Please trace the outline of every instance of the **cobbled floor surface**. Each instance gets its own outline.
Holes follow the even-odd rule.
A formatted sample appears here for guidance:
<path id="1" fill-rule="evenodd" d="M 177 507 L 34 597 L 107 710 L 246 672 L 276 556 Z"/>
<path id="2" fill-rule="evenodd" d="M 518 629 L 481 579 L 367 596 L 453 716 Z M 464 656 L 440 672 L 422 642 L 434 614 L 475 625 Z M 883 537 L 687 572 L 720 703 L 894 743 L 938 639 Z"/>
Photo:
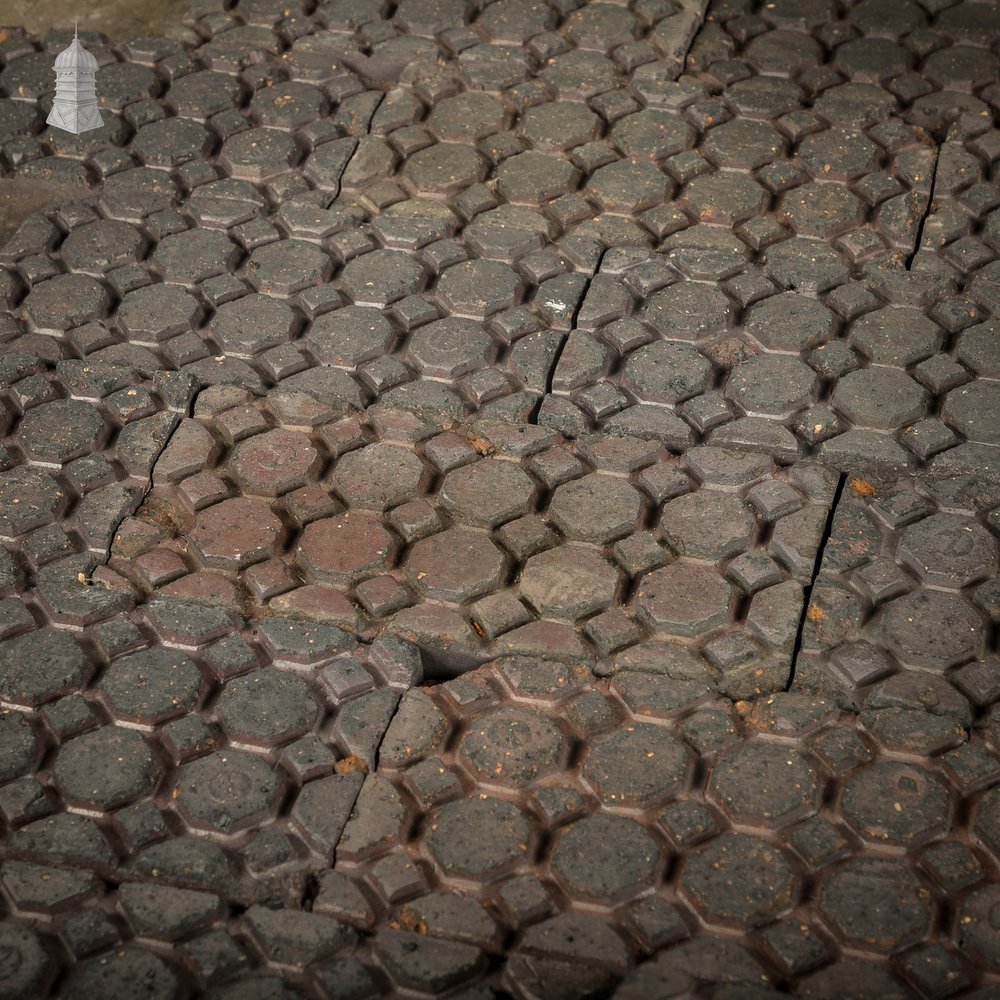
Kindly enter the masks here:
<path id="1" fill-rule="evenodd" d="M 30 214 L 0 253 L 0 1000 L 355 1000 L 388 996 L 534 1000 L 701 998 L 1000 998 L 1000 5 L 974 0 L 594 0 L 198 0 L 171 38 L 80 36 L 96 58 L 104 128 L 77 136 L 47 128 L 55 57 L 72 35 L 0 29 L 0 168 L 5 176 L 89 188 L 94 196 Z"/>

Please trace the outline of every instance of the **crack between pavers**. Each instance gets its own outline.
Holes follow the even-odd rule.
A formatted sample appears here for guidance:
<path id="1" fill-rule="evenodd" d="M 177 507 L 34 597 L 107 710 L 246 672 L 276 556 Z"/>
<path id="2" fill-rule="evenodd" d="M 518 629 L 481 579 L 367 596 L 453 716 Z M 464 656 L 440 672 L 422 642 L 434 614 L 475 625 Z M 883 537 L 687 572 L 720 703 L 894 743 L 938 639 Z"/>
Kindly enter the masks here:
<path id="1" fill-rule="evenodd" d="M 814 558 L 813 568 L 809 581 L 803 590 L 801 613 L 790 658 L 788 679 L 784 689 L 787 692 L 791 690 L 795 680 L 797 660 L 800 654 L 814 586 L 819 576 L 826 547 L 832 535 L 834 521 L 848 477 L 846 472 L 841 472 L 831 502 L 823 533 Z"/>
<path id="2" fill-rule="evenodd" d="M 120 518 L 111 535 L 112 541 L 95 570 L 100 567 L 106 567 L 110 562 L 114 540 L 124 522 L 140 510 L 152 491 L 154 474 L 157 463 L 168 447 L 174 436 L 178 431 L 184 418 L 192 416 L 196 401 L 204 387 L 193 392 L 188 402 L 187 407 L 174 427 L 167 436 L 163 444 L 157 451 L 150 464 L 148 478 L 135 505 Z M 339 199 L 341 192 L 341 182 L 343 177 L 358 151 L 359 137 L 354 137 L 354 146 L 337 177 L 336 184 L 336 193 L 326 207 L 328 208 Z M 365 135 L 370 135 L 372 123 L 386 96 L 386 92 L 382 92 L 381 96 L 365 122 Z"/>
<path id="3" fill-rule="evenodd" d="M 341 196 L 342 192 L 342 182 L 343 178 L 358 152 L 361 137 L 370 136 L 373 121 L 384 101 L 388 92 L 382 91 L 379 99 L 364 123 L 364 130 L 357 135 L 340 137 L 354 141 L 350 152 L 345 158 L 342 166 L 336 177 L 334 194 L 323 204 L 323 209 L 329 209 L 334 206 Z"/>
<path id="4" fill-rule="evenodd" d="M 331 849 L 332 859 L 321 872 L 311 872 L 306 879 L 304 888 L 299 903 L 300 910 L 311 912 L 320 888 L 320 877 L 322 873 L 336 871 L 337 851 L 348 827 L 359 796 L 369 778 L 378 773 L 381 751 L 389 731 L 402 706 L 407 691 L 423 686 L 424 677 L 420 682 L 402 692 L 374 750 L 372 769 L 364 774 L 364 779 L 358 787 L 347 813 L 347 819 Z"/>
<path id="5" fill-rule="evenodd" d="M 708 10 L 710 6 L 710 0 L 696 0 L 692 8 L 685 9 L 682 2 L 681 8 L 682 12 L 688 14 L 694 26 L 689 29 L 689 35 L 682 55 L 678 56 L 680 71 L 677 75 L 678 77 L 685 74 L 688 68 L 688 61 L 693 45 L 707 21 Z"/>
<path id="6" fill-rule="evenodd" d="M 336 871 L 336 859 L 338 850 L 362 789 L 369 776 L 365 774 L 363 782 L 359 785 L 351 803 L 344 826 L 331 850 L 331 859 L 322 869 L 310 871 L 305 880 L 305 884 L 299 902 L 299 910 L 311 913 L 320 889 L 321 876 L 326 873 Z M 393 714 L 393 719 L 398 711 L 398 704 Z"/>
<path id="7" fill-rule="evenodd" d="M 156 452 L 149 465 L 149 472 L 145 482 L 140 485 L 141 493 L 136 503 L 121 516 L 111 533 L 110 540 L 107 550 L 90 575 L 98 569 L 109 565 L 113 553 L 114 543 L 123 524 L 140 510 L 152 492 L 154 472 L 157 464 L 181 426 L 184 419 L 192 416 L 196 399 L 205 387 L 193 391 L 183 412 L 166 410 L 178 417 L 177 422 L 168 434 L 162 445 Z"/>
<path id="8" fill-rule="evenodd" d="M 943 143 L 935 143 L 933 161 L 929 178 L 927 202 L 923 213 L 917 225 L 913 249 L 906 259 L 905 264 L 905 270 L 909 272 L 922 249 L 925 225 L 931 215 L 936 191 L 936 177 Z"/>
<path id="9" fill-rule="evenodd" d="M 554 395 L 554 379 L 559 362 L 572 333 L 578 329 L 578 317 L 585 303 L 594 279 L 599 273 L 605 256 L 611 248 L 607 247 L 601 252 L 593 272 L 587 279 L 572 314 L 569 329 L 562 338 L 550 364 L 547 374 L 545 389 L 529 422 L 537 424 L 539 410 L 546 397 Z"/>
<path id="10" fill-rule="evenodd" d="M 365 123 L 365 135 L 371 135 L 372 124 L 376 115 L 387 97 L 388 91 L 382 91 L 380 97 L 372 110 Z M 352 160 L 354 154 L 352 154 Z"/>

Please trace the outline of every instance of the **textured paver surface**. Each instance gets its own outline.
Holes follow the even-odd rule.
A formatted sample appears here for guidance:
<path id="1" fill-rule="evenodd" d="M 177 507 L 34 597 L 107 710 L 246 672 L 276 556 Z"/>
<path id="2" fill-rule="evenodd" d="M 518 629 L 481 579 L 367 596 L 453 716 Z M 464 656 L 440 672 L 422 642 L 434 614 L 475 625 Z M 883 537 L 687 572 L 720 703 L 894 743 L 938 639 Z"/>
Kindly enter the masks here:
<path id="1" fill-rule="evenodd" d="M 104 128 L 77 136 L 44 127 L 63 31 L 0 30 L 0 173 L 88 194 L 31 214 L 0 251 L 0 998 L 512 998 L 998 998 L 1000 993 L 1000 10 L 989 0 L 631 0 L 399 0 L 197 0 L 172 38 L 80 36 L 97 58 Z"/>

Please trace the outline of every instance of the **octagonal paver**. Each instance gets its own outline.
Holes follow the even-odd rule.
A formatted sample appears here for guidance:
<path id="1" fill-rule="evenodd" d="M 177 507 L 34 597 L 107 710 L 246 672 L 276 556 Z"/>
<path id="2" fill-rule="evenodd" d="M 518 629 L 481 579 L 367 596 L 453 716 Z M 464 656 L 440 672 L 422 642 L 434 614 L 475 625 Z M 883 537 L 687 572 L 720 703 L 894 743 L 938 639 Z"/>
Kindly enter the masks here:
<path id="1" fill-rule="evenodd" d="M 726 388 L 726 395 L 739 405 L 746 413 L 753 415 L 783 416 L 811 403 L 817 384 L 816 375 L 811 369 L 797 358 L 774 356 L 758 356 L 749 359 L 736 366 L 731 373 Z"/>
<path id="2" fill-rule="evenodd" d="M 1000 929 L 1000 917 L 997 910 L 1000 905 L 1000 891 L 995 883 L 977 889 L 966 896 L 962 903 L 957 919 L 957 925 L 960 929 L 960 945 L 963 952 L 980 957 L 992 969 L 1000 968 L 1000 951 L 997 934 Z"/>
<path id="3" fill-rule="evenodd" d="M 768 350 L 796 353 L 828 339 L 834 331 L 834 316 L 819 300 L 792 291 L 770 296 L 752 305 L 748 311 L 744 327 Z"/>
<path id="4" fill-rule="evenodd" d="M 182 715 L 191 710 L 198 701 L 203 684 L 203 677 L 194 662 L 185 653 L 165 647 L 154 647 L 136 652 L 114 660 L 101 677 L 99 689 L 108 703 L 112 714 L 122 722 L 149 726 L 173 717 Z"/>
<path id="5" fill-rule="evenodd" d="M 139 231 L 126 223 L 114 220 L 100 220 L 72 231 L 62 243 L 61 250 L 67 264 L 73 270 L 101 274 L 113 268 L 136 260 L 143 241 Z"/>
<path id="6" fill-rule="evenodd" d="M 473 149 L 468 146 L 456 143 L 439 143 L 418 151 L 405 162 L 402 173 L 418 194 L 446 195 L 455 193 L 468 186 L 484 179 L 487 167 L 485 160 Z"/>
<path id="7" fill-rule="evenodd" d="M 803 184 L 782 196 L 779 217 L 784 221 L 799 235 L 828 238 L 860 222 L 863 214 L 862 201 L 848 190 L 838 185 L 820 182 Z"/>
<path id="8" fill-rule="evenodd" d="M 484 532 L 462 527 L 454 527 L 415 543 L 405 561 L 407 575 L 412 584 L 429 596 L 458 603 L 464 603 L 491 591 L 499 585 L 504 566 L 504 557 Z"/>
<path id="9" fill-rule="evenodd" d="M 380 310 L 370 307 L 351 305 L 326 313 L 314 319 L 304 337 L 310 350 L 321 364 L 352 368 L 387 353 L 395 335 L 393 326 Z"/>
<path id="10" fill-rule="evenodd" d="M 158 244 L 150 259 L 160 270 L 165 280 L 187 284 L 191 284 L 228 271 L 235 263 L 239 255 L 238 247 L 223 232 L 207 229 L 194 229 L 167 235 Z"/>
<path id="11" fill-rule="evenodd" d="M 523 812 L 514 803 L 485 797 L 459 800 L 447 804 L 429 816 L 424 839 L 426 846 L 446 876 L 469 879 L 486 880 L 496 876 L 525 856 L 532 838 L 532 826 Z"/>
<path id="12" fill-rule="evenodd" d="M 106 726 L 89 733 L 85 733 L 63 745 L 58 752 L 53 770 L 53 779 L 60 793 L 79 806 L 106 809 L 114 808 L 153 792 L 162 767 L 144 738 L 136 731 L 110 726 Z"/>
<path id="13" fill-rule="evenodd" d="M 0 695 L 8 702 L 25 706 L 32 706 L 49 700 L 79 687 L 92 670 L 91 665 L 76 642 L 67 633 L 49 630 L 31 632 L 9 639 L 0 646 Z"/>
<path id="14" fill-rule="evenodd" d="M 610 134 L 612 142 L 629 156 L 646 155 L 657 159 L 677 154 L 690 146 L 696 134 L 689 124 L 670 112 L 647 108 L 626 116 L 615 123 Z"/>
<path id="15" fill-rule="evenodd" d="M 195 547 L 207 565 L 225 569 L 241 568 L 268 557 L 283 529 L 280 519 L 261 501 L 236 496 L 199 512 L 190 535 L 191 544 Z"/>
<path id="16" fill-rule="evenodd" d="M 409 255 L 393 250 L 377 250 L 354 258 L 347 263 L 340 275 L 341 284 L 356 305 L 382 307 L 417 292 L 422 288 L 425 278 L 422 266 Z"/>
<path id="17" fill-rule="evenodd" d="M 959 589 L 988 575 L 996 567 L 997 544 L 993 536 L 974 520 L 956 514 L 938 513 L 906 527 L 900 533 L 898 550 L 901 560 L 924 580 L 935 585 Z"/>
<path id="18" fill-rule="evenodd" d="M 552 521 L 568 538 L 601 544 L 607 543 L 627 533 L 635 524 L 641 509 L 642 496 L 626 482 L 616 477 L 592 474 L 556 488 L 549 505 L 549 515 Z"/>
<path id="19" fill-rule="evenodd" d="M 572 102 L 545 102 L 526 109 L 519 123 L 519 132 L 536 147 L 545 150 L 561 151 L 573 148 L 596 138 L 600 131 L 600 120 L 596 114 L 584 105 Z"/>
<path id="20" fill-rule="evenodd" d="M 108 429 L 101 415 L 92 405 L 80 400 L 61 399 L 46 403 L 29 410 L 22 419 L 20 434 L 22 443 L 33 457 L 42 461 L 61 465 L 76 457 L 96 449 Z"/>
<path id="21" fill-rule="evenodd" d="M 982 442 L 993 445 L 1000 443 L 1000 383 L 987 381 L 976 381 L 951 391 L 946 397 L 942 411 L 942 417 L 965 437 L 973 441 Z"/>
<path id="22" fill-rule="evenodd" d="M 927 590 L 921 590 L 895 599 L 885 607 L 880 626 L 880 631 L 890 649 L 905 663 L 942 672 L 975 656 L 984 643 L 984 622 L 974 608 L 957 595 Z"/>
<path id="23" fill-rule="evenodd" d="M 840 806 L 845 817 L 868 841 L 912 848 L 949 831 L 951 813 L 948 791 L 938 779 L 919 766 L 890 761 L 877 761 L 851 775 L 844 788 Z"/>
<path id="24" fill-rule="evenodd" d="M 346 190 L 363 190 L 386 179 L 393 171 L 397 159 L 393 148 L 381 137 L 363 135 L 357 142 L 357 146 L 350 150 L 350 155 L 341 175 L 332 178 L 330 186 L 337 187 L 338 183 Z M 321 175 L 318 180 L 324 180 Z"/>
<path id="25" fill-rule="evenodd" d="M 703 151 L 719 165 L 731 168 L 755 169 L 774 160 L 782 152 L 785 142 L 779 131 L 769 124 L 759 121 L 735 119 L 710 129 L 703 143 Z"/>
<path id="26" fill-rule="evenodd" d="M 835 127 L 809 136 L 803 139 L 798 151 L 799 158 L 813 176 L 819 179 L 846 180 L 872 171 L 876 167 L 879 147 L 857 130 Z"/>
<path id="27" fill-rule="evenodd" d="M 196 121 L 177 118 L 167 118 L 142 126 L 132 141 L 132 147 L 146 165 L 167 168 L 174 167 L 208 153 L 214 143 L 212 135 L 204 125 Z"/>
<path id="28" fill-rule="evenodd" d="M 575 620 L 605 609 L 613 602 L 618 581 L 618 573 L 598 552 L 582 546 L 564 545 L 530 557 L 520 575 L 519 589 L 523 598 L 543 616 L 553 616 Z"/>
<path id="29" fill-rule="evenodd" d="M 297 556 L 309 579 L 340 584 L 354 584 L 365 578 L 385 571 L 393 560 L 397 544 L 395 538 L 383 525 L 381 518 L 374 513 L 358 510 L 315 521 L 306 526 L 297 548 Z"/>
<path id="30" fill-rule="evenodd" d="M 884 367 L 870 367 L 851 372 L 840 379 L 832 397 L 835 406 L 857 426 L 879 429 L 891 429 L 915 421 L 923 415 L 927 397 L 923 389 L 905 373 L 896 369 Z"/>
<path id="31" fill-rule="evenodd" d="M 252 252 L 245 268 L 247 278 L 259 291 L 271 296 L 287 296 L 313 285 L 321 284 L 327 280 L 332 272 L 333 262 L 322 249 L 304 240 L 284 239 L 259 247 Z"/>
<path id="32" fill-rule="evenodd" d="M 670 732 L 662 727 L 649 723 L 636 722 L 593 739 L 585 753 L 580 773 L 602 801 L 609 807 L 647 808 L 682 793 L 688 779 L 691 762 L 690 752 L 685 745 Z"/>
<path id="33" fill-rule="evenodd" d="M 236 446 L 230 460 L 230 466 L 238 484 L 244 492 L 266 496 L 278 496 L 305 484 L 311 471 L 315 472 L 318 462 L 318 452 L 304 433 L 276 429 L 247 439 Z"/>
<path id="34" fill-rule="evenodd" d="M 264 294 L 254 293 L 220 306 L 210 322 L 209 329 L 224 351 L 238 356 L 249 357 L 288 340 L 296 322 L 295 314 L 289 306 Z"/>
<path id="35" fill-rule="evenodd" d="M 172 82 L 168 94 L 168 100 L 179 114 L 210 115 L 230 107 L 234 107 L 240 95 L 240 85 L 237 79 L 224 73 L 210 70 L 203 70 L 183 75 Z"/>
<path id="36" fill-rule="evenodd" d="M 506 159 L 496 170 L 497 190 L 504 198 L 516 204 L 540 205 L 568 192 L 573 189 L 578 178 L 577 170 L 571 162 L 558 156 L 533 150 L 529 150 Z"/>
<path id="37" fill-rule="evenodd" d="M 274 806 L 281 787 L 272 767 L 264 759 L 242 751 L 226 749 L 183 765 L 178 775 L 176 805 L 192 825 L 207 830 L 228 833 L 242 828 L 265 813 Z"/>
<path id="38" fill-rule="evenodd" d="M 447 142 L 473 142 L 500 131 L 505 127 L 508 117 L 504 104 L 495 95 L 471 91 L 437 102 L 427 120 L 428 129 L 438 138 Z"/>
<path id="39" fill-rule="evenodd" d="M 441 504 L 458 519 L 472 524 L 493 527 L 529 512 L 535 488 L 531 479 L 521 468 L 513 463 L 484 459 L 469 465 L 449 472 L 442 483 L 439 494 Z"/>
<path id="40" fill-rule="evenodd" d="M 179 335 L 196 326 L 201 314 L 201 308 L 196 298 L 179 286 L 170 284 L 153 284 L 129 293 L 125 296 L 118 309 L 118 321 L 130 337 L 142 342 L 160 342 Z"/>
<path id="41" fill-rule="evenodd" d="M 27 996 L 36 995 L 45 988 L 46 982 L 51 976 L 52 960 L 43 938 L 30 927 L 9 921 L 0 930 L 0 944 L 7 958 L 5 969 L 6 987 L 12 996 L 22 995 Z"/>
<path id="42" fill-rule="evenodd" d="M 442 273 L 437 282 L 436 290 L 443 303 L 458 315 L 482 319 L 515 304 L 522 288 L 521 278 L 507 265 L 499 261 L 475 260 L 455 265 Z"/>
<path id="43" fill-rule="evenodd" d="M 598 169 L 591 177 L 586 192 L 607 212 L 632 213 L 639 212 L 663 200 L 669 191 L 670 183 L 666 175 L 647 159 L 625 159 L 609 164 Z"/>
<path id="44" fill-rule="evenodd" d="M 727 326 L 732 307 L 730 302 L 719 288 L 688 282 L 678 282 L 652 294 L 640 311 L 639 316 L 647 321 L 668 340 L 695 340 L 713 331 L 723 329 Z M 663 380 L 668 380 L 669 376 L 665 375 Z"/>
<path id="45" fill-rule="evenodd" d="M 408 450 L 393 445 L 378 443 L 348 453 L 339 459 L 334 470 L 334 480 L 337 488 L 350 506 L 384 510 L 406 502 L 417 495 L 424 469 L 420 459 Z"/>
<path id="46" fill-rule="evenodd" d="M 764 188 L 751 177 L 720 172 L 716 174 L 708 173 L 697 177 L 685 186 L 679 202 L 701 222 L 728 225 L 740 222 L 762 211 L 767 202 L 768 196 Z"/>
<path id="47" fill-rule="evenodd" d="M 767 828 L 788 824 L 811 814 L 818 808 L 823 784 L 814 764 L 800 752 L 794 749 L 757 742 L 750 742 L 736 747 L 719 759 L 713 767 L 707 791 L 736 822 Z"/>
<path id="48" fill-rule="evenodd" d="M 56 480 L 46 471 L 26 466 L 18 466 L 0 473 L 0 535 L 10 538 L 49 522 L 65 501 L 65 493 Z"/>
<path id="49" fill-rule="evenodd" d="M 905 367 L 928 357 L 939 349 L 941 334 L 937 325 L 920 311 L 914 308 L 901 306 L 876 310 L 865 314 L 852 323 L 849 336 L 852 344 L 875 364 L 890 365 Z"/>
<path id="50" fill-rule="evenodd" d="M 255 743 L 265 748 L 270 748 L 308 731 L 316 719 L 318 706 L 310 694 L 309 687 L 301 677 L 285 671 L 272 669 L 253 671 L 227 681 L 217 703 L 218 716 L 228 736 L 234 741 Z"/>
<path id="51" fill-rule="evenodd" d="M 781 850 L 768 842 L 742 833 L 726 833 L 695 849 L 685 861 L 680 879 L 681 889 L 706 921 L 715 924 L 743 927 L 751 927 L 768 922 L 793 905 L 798 882 L 792 867 Z"/>
<path id="52" fill-rule="evenodd" d="M 661 522 L 664 540 L 677 554 L 715 562 L 738 553 L 749 546 L 755 522 L 745 503 L 733 495 L 710 489 L 702 489 L 669 501 L 664 507 Z"/>
<path id="53" fill-rule="evenodd" d="M 6 780 L 16 777 L 29 770 L 37 752 L 38 742 L 25 715 L 19 711 L 10 710 L 0 714 L 0 746 L 3 752 L 3 763 L 0 767 L 0 775 Z M 5 655 L 3 659 L 9 667 L 9 662 Z M 70 638 L 71 648 L 75 646 Z"/>
<path id="54" fill-rule="evenodd" d="M 148 950 L 132 945 L 117 948 L 111 955 L 104 954 L 83 959 L 73 971 L 65 994 L 75 1000 L 97 995 L 129 994 L 139 982 L 153 996 L 169 996 L 181 987 L 176 974 L 169 964 Z"/>
<path id="55" fill-rule="evenodd" d="M 572 896 L 608 902 L 628 897 L 651 883 L 658 866 L 660 854 L 659 845 L 646 829 L 632 818 L 599 813 L 577 821 L 560 832 L 550 859 L 551 870 Z"/>
<path id="56" fill-rule="evenodd" d="M 306 83 L 295 81 L 283 81 L 272 83 L 256 92 L 250 103 L 250 110 L 261 125 L 285 128 L 292 128 L 316 119 L 327 107 L 326 99 L 319 89 Z"/>
<path id="57" fill-rule="evenodd" d="M 959 359 L 980 375 L 991 378 L 1000 378 L 1000 323 L 993 320 L 977 324 L 968 328 L 961 333 L 957 354 Z"/>
<path id="58" fill-rule="evenodd" d="M 562 766 L 568 752 L 568 742 L 558 726 L 550 719 L 537 712 L 521 707 L 507 707 L 491 711 L 475 719 L 459 747 L 459 753 L 464 763 L 482 781 L 518 786 L 530 783 Z"/>
<path id="59" fill-rule="evenodd" d="M 921 939 L 929 926 L 934 910 L 930 895 L 905 862 L 881 860 L 852 859 L 830 873 L 824 880 L 819 893 L 819 908 L 834 930 L 847 944 L 884 954 L 893 953 Z"/>
<path id="60" fill-rule="evenodd" d="M 638 614 L 651 628 L 682 637 L 699 636 L 727 623 L 731 589 L 714 569 L 685 562 L 677 562 L 642 577 L 634 605 Z"/>
<path id="61" fill-rule="evenodd" d="M 484 365 L 489 361 L 494 342 L 482 325 L 471 319 L 445 318 L 428 324 L 415 331 L 410 340 L 408 348 L 416 366 L 422 374 L 454 379 Z"/>
<path id="62" fill-rule="evenodd" d="M 711 364 L 690 345 L 659 341 L 640 348 L 630 355 L 624 368 L 623 377 L 624 384 L 642 400 L 661 403 L 678 403 L 704 392 L 711 370 Z"/>
<path id="63" fill-rule="evenodd" d="M 265 180 L 286 171 L 296 157 L 297 148 L 293 138 L 281 129 L 262 127 L 247 130 L 230 137 L 223 143 L 219 156 L 221 161 L 228 166 L 232 176 L 249 180 Z"/>

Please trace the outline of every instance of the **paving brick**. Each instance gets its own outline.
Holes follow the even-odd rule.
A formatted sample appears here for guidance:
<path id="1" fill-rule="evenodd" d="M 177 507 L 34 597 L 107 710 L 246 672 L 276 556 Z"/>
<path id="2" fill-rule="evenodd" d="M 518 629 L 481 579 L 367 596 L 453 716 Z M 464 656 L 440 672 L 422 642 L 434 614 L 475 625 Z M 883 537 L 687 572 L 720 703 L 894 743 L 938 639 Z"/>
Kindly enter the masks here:
<path id="1" fill-rule="evenodd" d="M 694 564 L 677 562 L 655 571 L 642 578 L 636 599 L 636 611 L 651 627 L 675 635 L 694 637 L 725 624 L 728 619 L 730 588 L 714 571 Z"/>
<path id="2" fill-rule="evenodd" d="M 932 915 L 932 906 L 915 875 L 898 861 L 850 861 L 829 874 L 821 890 L 819 907 L 831 922 L 835 932 L 847 941 L 871 941 L 870 946 L 884 952 L 898 948 L 922 934 Z M 887 885 L 890 879 L 895 888 L 884 907 L 864 907 L 863 900 L 876 886 Z"/>
<path id="3" fill-rule="evenodd" d="M 224 832 L 247 825 L 252 818 L 259 817 L 272 806 L 280 790 L 280 786 L 269 764 L 263 759 L 241 751 L 224 750 L 184 765 L 178 776 L 176 801 L 179 808 L 194 826 Z"/>
<path id="4" fill-rule="evenodd" d="M 681 888 L 706 920 L 723 925 L 734 923 L 754 925 L 766 922 L 791 903 L 797 882 L 791 866 L 782 852 L 763 841 L 742 833 L 727 833 L 694 850 L 686 862 L 681 877 Z M 743 876 L 736 879 L 729 874 L 739 870 Z"/>
<path id="5" fill-rule="evenodd" d="M 296 432 L 281 430 L 273 430 L 241 442 L 234 450 L 230 466 L 239 487 L 247 493 L 268 496 L 281 495 L 306 484 L 310 474 L 318 465 L 319 454 L 306 435 Z"/>
<path id="6" fill-rule="evenodd" d="M 821 787 L 819 772 L 809 760 L 791 749 L 751 742 L 736 747 L 721 758 L 713 768 L 709 786 L 710 795 L 738 822 L 766 827 L 789 823 L 805 817 L 817 809 Z M 763 779 L 763 788 L 757 787 L 749 794 L 748 773 Z"/>
<path id="7" fill-rule="evenodd" d="M 499 585 L 505 559 L 485 533 L 462 527 L 454 527 L 416 542 L 406 559 L 405 567 L 408 578 L 413 585 L 426 594 L 448 601 L 463 603 L 489 592 Z"/>
<path id="8" fill-rule="evenodd" d="M 607 608 L 613 601 L 619 576 L 614 568 L 599 555 L 584 547 L 562 546 L 529 558 L 521 574 L 519 588 L 521 596 L 543 616 L 565 617 L 574 620 Z"/>
<path id="9" fill-rule="evenodd" d="M 0 647 L 0 687 L 6 700 L 14 704 L 33 706 L 53 699 L 81 685 L 90 672 L 91 667 L 78 645 L 65 633 L 47 630 L 33 632 L 14 638 L 7 639 Z M 30 669 L 30 663 L 42 663 L 42 669 Z"/>
<path id="10" fill-rule="evenodd" d="M 433 812 L 426 840 L 427 848 L 446 875 L 470 878 L 495 875 L 507 869 L 523 856 L 532 837 L 532 827 L 525 814 L 510 802 L 485 797 L 481 799 L 462 799 L 448 804 Z"/>
<path id="11" fill-rule="evenodd" d="M 197 516 L 190 538 L 206 565 L 224 569 L 242 568 L 269 557 L 282 530 L 281 522 L 262 501 L 236 497 L 221 502 L 200 512 Z"/>
<path id="12" fill-rule="evenodd" d="M 61 793 L 69 801 L 104 808 L 120 805 L 149 792 L 155 784 L 159 771 L 157 762 L 150 748 L 138 733 L 106 727 L 82 735 L 66 744 L 61 750 L 54 769 L 54 778 Z"/>
<path id="13" fill-rule="evenodd" d="M 528 513 L 534 492 L 534 483 L 518 466 L 509 463 L 485 459 L 449 472 L 442 483 L 439 494 L 442 505 L 459 519 L 474 524 L 492 527 Z"/>
<path id="14" fill-rule="evenodd" d="M 709 489 L 703 489 L 671 500 L 664 507 L 660 524 L 664 540 L 676 554 L 715 562 L 738 553 L 748 546 L 754 526 L 754 518 L 744 503 L 736 497 Z"/>
<path id="15" fill-rule="evenodd" d="M 115 659 L 101 678 L 100 690 L 114 716 L 124 722 L 150 725 L 185 713 L 196 703 L 203 685 L 202 677 L 192 660 L 183 653 L 163 647 L 153 647 Z"/>
<path id="16" fill-rule="evenodd" d="M 575 822 L 562 832 L 552 853 L 551 862 L 552 870 L 573 896 L 609 901 L 632 894 L 654 877 L 659 852 L 655 840 L 640 825 L 630 818 L 605 814 L 598 814 Z"/>

